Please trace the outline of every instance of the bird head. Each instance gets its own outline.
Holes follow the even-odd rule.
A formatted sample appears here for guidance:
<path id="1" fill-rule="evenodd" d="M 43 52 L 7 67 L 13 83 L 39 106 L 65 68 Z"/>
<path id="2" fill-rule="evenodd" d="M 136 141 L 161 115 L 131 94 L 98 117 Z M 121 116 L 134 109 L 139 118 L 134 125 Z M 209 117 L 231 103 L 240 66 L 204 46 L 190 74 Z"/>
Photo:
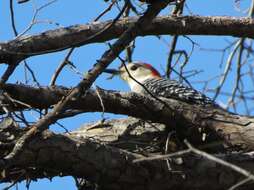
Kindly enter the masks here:
<path id="1" fill-rule="evenodd" d="M 146 63 L 140 62 L 131 62 L 126 65 L 126 68 L 123 64 L 119 69 L 119 74 L 122 79 L 128 83 L 134 80 L 134 79 L 142 83 L 145 80 L 151 78 L 155 78 L 160 77 L 160 73 L 151 65 Z"/>
<path id="2" fill-rule="evenodd" d="M 151 65 L 147 63 L 141 62 L 132 62 L 125 65 L 122 65 L 118 70 L 106 69 L 105 72 L 116 74 L 120 76 L 120 78 L 127 82 L 131 89 L 131 90 L 135 91 L 134 89 L 138 87 L 136 86 L 140 86 L 137 82 L 141 83 L 146 80 L 152 78 L 157 78 L 161 77 L 159 72 Z"/>

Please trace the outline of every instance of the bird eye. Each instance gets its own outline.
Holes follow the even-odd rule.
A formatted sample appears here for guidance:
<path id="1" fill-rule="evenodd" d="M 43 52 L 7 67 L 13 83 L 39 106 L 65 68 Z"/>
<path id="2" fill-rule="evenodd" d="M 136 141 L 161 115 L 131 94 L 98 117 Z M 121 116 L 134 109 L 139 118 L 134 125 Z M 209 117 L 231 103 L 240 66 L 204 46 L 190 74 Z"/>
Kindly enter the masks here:
<path id="1" fill-rule="evenodd" d="M 134 71 L 135 70 L 138 68 L 136 65 L 134 65 L 129 68 Z"/>

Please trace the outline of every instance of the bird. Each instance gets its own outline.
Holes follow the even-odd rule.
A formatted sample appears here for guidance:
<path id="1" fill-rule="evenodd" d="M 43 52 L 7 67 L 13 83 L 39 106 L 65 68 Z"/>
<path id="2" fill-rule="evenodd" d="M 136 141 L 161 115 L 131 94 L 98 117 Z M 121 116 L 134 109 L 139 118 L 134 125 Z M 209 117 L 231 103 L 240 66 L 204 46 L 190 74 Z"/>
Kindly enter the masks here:
<path id="1" fill-rule="evenodd" d="M 118 70 L 110 69 L 106 69 L 105 72 L 119 75 L 121 79 L 125 81 L 129 86 L 132 92 L 139 93 L 143 95 L 150 95 L 158 97 L 169 98 L 179 100 L 191 104 L 201 105 L 204 106 L 208 105 L 212 105 L 216 106 L 217 104 L 211 99 L 200 92 L 191 87 L 185 85 L 175 80 L 172 80 L 167 78 L 163 78 L 159 72 L 150 64 L 140 61 L 135 61 L 121 66 Z"/>

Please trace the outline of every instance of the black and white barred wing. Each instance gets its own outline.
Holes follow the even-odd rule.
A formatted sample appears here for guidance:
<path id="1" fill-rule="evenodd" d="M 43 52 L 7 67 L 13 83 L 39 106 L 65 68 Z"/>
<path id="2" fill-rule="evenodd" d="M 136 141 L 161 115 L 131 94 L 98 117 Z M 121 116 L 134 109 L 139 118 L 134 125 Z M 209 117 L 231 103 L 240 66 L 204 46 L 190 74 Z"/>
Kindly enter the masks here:
<path id="1" fill-rule="evenodd" d="M 210 104 L 216 104 L 212 100 L 200 92 L 192 88 L 186 86 L 178 82 L 178 81 L 160 78 L 155 78 L 151 79 L 147 79 L 143 84 L 153 95 L 167 98 L 171 98 L 183 101 L 188 103 L 205 105 Z M 143 91 L 146 95 L 147 93 L 144 89 Z"/>

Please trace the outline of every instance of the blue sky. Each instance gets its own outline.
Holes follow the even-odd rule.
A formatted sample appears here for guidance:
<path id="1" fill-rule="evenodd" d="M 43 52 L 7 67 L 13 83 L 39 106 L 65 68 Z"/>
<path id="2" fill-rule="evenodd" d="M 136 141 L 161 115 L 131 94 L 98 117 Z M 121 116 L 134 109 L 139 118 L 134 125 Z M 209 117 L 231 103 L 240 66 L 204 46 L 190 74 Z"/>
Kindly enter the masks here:
<path id="1" fill-rule="evenodd" d="M 73 1 L 65 0 L 59 0 L 41 11 L 36 19 L 41 22 L 33 27 L 26 35 L 29 35 L 41 32 L 46 30 L 78 24 L 84 24 L 92 21 L 100 13 L 106 8 L 108 4 L 101 0 L 77 0 Z M 136 60 L 140 60 L 148 62 L 152 64 L 162 73 L 167 59 L 170 36 L 164 36 L 162 41 L 155 37 L 139 37 L 136 41 L 136 49 L 132 59 Z M 234 0 L 192 0 L 187 1 L 188 11 L 185 7 L 184 14 L 211 16 L 215 15 L 220 16 L 246 16 L 246 7 L 250 4 L 250 0 L 243 0 L 241 4 L 242 11 L 237 11 L 234 5 Z M 219 67 L 221 59 L 221 54 L 217 52 L 203 51 L 196 46 L 187 66 L 187 70 L 195 69 L 203 71 L 200 74 L 189 79 L 196 88 L 201 90 L 203 86 L 196 81 L 209 79 L 224 69 Z M 48 85 L 52 75 L 58 65 L 64 57 L 66 51 L 38 56 L 27 59 L 27 62 L 34 71 L 40 84 L 44 86 Z M 77 48 L 71 57 L 71 61 L 76 65 L 78 71 L 83 73 L 92 67 L 92 66 L 108 47 L 104 42 L 99 44 L 91 44 L 83 47 Z M 14 0 L 14 8 L 17 28 L 18 32 L 24 31 L 31 21 L 35 6 L 36 8 L 50 1 L 42 0 L 31 0 L 30 2 L 18 5 Z M 0 41 L 5 41 L 13 39 L 14 35 L 11 27 L 9 7 L 9 1 L 4 0 L 0 2 L 0 21 L 2 24 L 0 31 Z M 31 184 L 31 189 L 67 189 L 75 189 L 73 180 L 69 177 L 63 178 L 54 178 L 51 182 L 46 179 Z M 232 37 L 202 36 L 191 36 L 191 39 L 198 43 L 202 48 L 222 48 L 227 45 L 228 41 L 232 41 Z M 94 121 L 100 118 L 100 114 L 95 113 L 83 114 L 74 118 L 70 118 L 60 122 L 67 128 L 72 131 L 83 123 Z M 106 89 L 120 90 L 129 91 L 128 87 L 118 78 L 111 80 L 106 80 L 107 76 L 102 74 L 94 84 Z M 57 85 L 74 86 L 80 81 L 80 76 L 69 68 L 65 68 L 57 81 Z M 21 64 L 9 81 L 14 83 L 19 82 L 24 82 L 24 65 Z M 187 38 L 181 37 L 177 45 L 177 49 L 184 49 L 190 52 L 192 45 Z M 106 20 L 114 18 L 118 10 L 114 7 L 112 11 L 105 15 L 101 20 Z M 230 91 L 232 87 L 231 79 L 225 85 L 225 89 Z M 57 126 L 53 126 L 52 130 L 59 132 L 63 130 Z M 120 64 L 117 59 L 110 67 L 116 67 Z M 20 190 L 25 189 L 24 182 L 18 185 Z M 2 74 L 6 66 L 0 65 L 0 74 Z M 218 102 L 226 102 L 225 97 L 219 97 Z M 105 117 L 116 117 L 108 113 Z M 162 13 L 165 14 L 170 11 L 166 9 Z M 30 80 L 29 84 L 34 85 L 29 75 Z M 234 80 L 234 74 L 229 76 Z M 33 114 L 30 119 L 35 119 Z M 6 185 L 4 183 L 0 188 Z"/>

